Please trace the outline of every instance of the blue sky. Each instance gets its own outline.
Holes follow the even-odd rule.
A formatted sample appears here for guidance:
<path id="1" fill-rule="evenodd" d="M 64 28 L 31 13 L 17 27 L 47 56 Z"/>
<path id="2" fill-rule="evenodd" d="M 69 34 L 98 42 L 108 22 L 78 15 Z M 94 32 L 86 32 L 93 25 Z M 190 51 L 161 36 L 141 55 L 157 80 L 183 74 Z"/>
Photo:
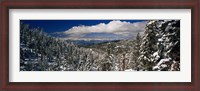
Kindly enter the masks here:
<path id="1" fill-rule="evenodd" d="M 130 35 L 131 33 L 133 38 L 138 32 L 143 32 L 144 28 L 144 26 L 146 23 L 146 21 L 144 20 L 22 20 L 19 22 L 22 22 L 26 24 L 29 24 L 31 28 L 39 27 L 43 29 L 44 32 L 51 34 L 57 34 L 61 36 L 66 39 L 85 39 L 83 40 L 92 39 L 122 39 L 131 37 L 131 35 Z M 136 34 L 133 34 L 134 33 Z"/>

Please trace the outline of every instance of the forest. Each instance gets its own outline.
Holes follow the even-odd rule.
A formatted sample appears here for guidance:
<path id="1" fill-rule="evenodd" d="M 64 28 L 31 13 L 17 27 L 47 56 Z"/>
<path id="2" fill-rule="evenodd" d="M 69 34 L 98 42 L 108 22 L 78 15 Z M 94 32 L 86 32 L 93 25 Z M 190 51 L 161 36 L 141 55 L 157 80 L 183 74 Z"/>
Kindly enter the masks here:
<path id="1" fill-rule="evenodd" d="M 70 41 L 60 39 L 60 38 L 52 36 L 45 32 L 40 28 L 30 28 L 30 25 L 22 23 L 20 25 L 20 71 L 180 71 L 180 20 L 149 20 L 146 25 L 144 33 L 138 33 L 136 37 L 132 39 L 112 41 L 108 42 L 96 43 L 91 45 L 83 46 L 78 45 Z"/>

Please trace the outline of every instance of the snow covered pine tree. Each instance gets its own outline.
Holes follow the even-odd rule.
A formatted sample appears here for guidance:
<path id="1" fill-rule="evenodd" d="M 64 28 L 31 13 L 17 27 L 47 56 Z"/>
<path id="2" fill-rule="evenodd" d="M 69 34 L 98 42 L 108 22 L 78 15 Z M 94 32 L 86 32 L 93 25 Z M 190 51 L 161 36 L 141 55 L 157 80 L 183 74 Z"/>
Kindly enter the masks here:
<path id="1" fill-rule="evenodd" d="M 141 70 L 145 70 L 152 71 L 150 70 L 165 71 L 180 71 L 180 20 L 151 20 L 153 21 L 149 21 L 149 22 L 146 26 L 146 30 L 143 37 L 141 46 L 140 47 L 140 57 L 137 59 L 142 62 L 143 69 Z"/>

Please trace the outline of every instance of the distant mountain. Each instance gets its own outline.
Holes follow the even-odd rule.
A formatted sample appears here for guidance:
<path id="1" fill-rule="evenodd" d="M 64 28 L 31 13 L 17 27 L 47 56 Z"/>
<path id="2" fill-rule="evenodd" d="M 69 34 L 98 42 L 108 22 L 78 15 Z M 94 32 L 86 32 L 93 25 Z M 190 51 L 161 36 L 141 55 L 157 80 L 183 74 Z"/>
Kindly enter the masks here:
<path id="1" fill-rule="evenodd" d="M 105 43 L 110 42 L 114 42 L 119 41 L 121 40 L 66 40 L 67 42 L 71 42 L 76 45 L 81 46 L 89 46 L 97 44 Z"/>

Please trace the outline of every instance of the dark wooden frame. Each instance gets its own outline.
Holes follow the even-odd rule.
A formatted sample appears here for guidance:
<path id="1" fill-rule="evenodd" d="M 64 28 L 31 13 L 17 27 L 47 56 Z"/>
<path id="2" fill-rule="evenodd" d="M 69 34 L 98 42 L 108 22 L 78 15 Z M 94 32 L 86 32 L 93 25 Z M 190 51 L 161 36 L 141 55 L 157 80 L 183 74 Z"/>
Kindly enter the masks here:
<path id="1" fill-rule="evenodd" d="M 199 77 L 200 77 L 199 57 L 199 21 L 199 0 L 112 0 L 108 1 L 104 0 L 98 0 L 94 1 L 90 0 L 86 1 L 76 0 L 58 0 L 60 1 L 52 0 L 45 0 L 41 1 L 37 0 L 32 1 L 28 0 L 24 1 L 25 0 L 5 0 L 1 2 L 1 30 L 0 34 L 1 44 L 1 52 L 0 59 L 1 63 L 0 70 L 1 79 L 0 77 L 1 90 L 5 91 L 28 90 L 28 91 L 33 90 L 87 90 L 85 91 L 92 90 L 119 90 L 152 91 L 183 91 L 181 90 L 188 91 L 200 91 L 200 81 Z M 47 82 L 41 83 L 38 82 L 34 83 L 27 83 L 9 82 L 9 64 L 9 13 L 9 9 L 72 9 L 77 9 L 191 9 L 192 11 L 192 18 L 191 16 L 192 22 L 192 59 L 192 82 L 185 82 L 181 83 L 173 82 L 167 83 L 155 82 L 151 82 L 147 83 L 141 82 L 134 83 L 134 82 L 123 83 L 117 82 L 91 82 L 93 83 L 86 82 L 78 83 L 74 82 L 58 83 L 59 82 L 45 83 Z"/>

